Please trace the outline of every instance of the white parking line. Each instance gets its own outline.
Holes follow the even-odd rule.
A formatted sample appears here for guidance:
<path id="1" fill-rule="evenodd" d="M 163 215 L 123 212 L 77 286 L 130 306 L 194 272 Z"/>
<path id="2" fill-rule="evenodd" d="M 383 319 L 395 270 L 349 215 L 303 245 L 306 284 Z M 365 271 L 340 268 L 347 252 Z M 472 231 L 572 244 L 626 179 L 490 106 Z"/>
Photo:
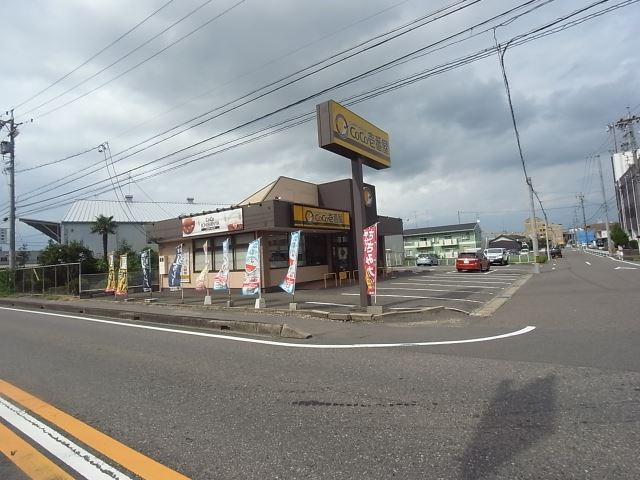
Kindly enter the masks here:
<path id="1" fill-rule="evenodd" d="M 319 302 L 308 301 L 302 303 L 307 304 L 315 305 L 330 306 L 336 306 L 353 308 L 357 306 L 354 304 L 341 304 L 337 303 Z"/>
<path id="2" fill-rule="evenodd" d="M 591 266 L 591 263 L 587 261 L 585 261 L 586 264 L 590 266 Z"/>
<path id="3" fill-rule="evenodd" d="M 399 295 L 394 295 L 384 294 L 382 295 L 376 295 L 379 297 L 401 298 L 418 299 L 432 299 L 450 301 L 468 302 L 477 303 L 485 303 L 481 301 L 463 299 L 449 298 L 443 297 L 421 296 Z M 358 296 L 360 293 L 342 293 L 342 295 L 349 296 Z"/>
<path id="4" fill-rule="evenodd" d="M 424 283 L 426 282 L 392 282 L 392 285 L 410 285 L 414 286 L 417 283 L 420 285 L 430 286 L 453 287 L 458 287 L 462 286 L 471 288 L 492 289 L 503 289 L 506 287 L 494 286 L 472 285 L 445 284 L 432 282 Z"/>
<path id="5" fill-rule="evenodd" d="M 71 315 L 4 307 L 0 307 L 1 310 L 17 311 L 37 315 L 42 315 L 58 317 L 130 328 L 134 328 L 175 334 L 218 339 L 248 343 L 294 348 L 323 349 L 341 349 L 376 348 L 426 346 L 447 345 L 473 343 L 502 339 L 524 334 L 535 330 L 535 326 L 527 326 L 517 331 L 486 337 L 455 340 L 377 344 L 303 344 L 280 342 L 202 332 L 167 328 L 147 325 L 131 324 L 114 321 Z"/>
<path id="6" fill-rule="evenodd" d="M 499 284 L 506 285 L 513 283 L 509 281 L 503 281 L 490 279 L 484 279 L 484 277 L 476 277 L 476 280 L 468 280 L 456 279 L 455 282 L 458 283 L 478 283 L 487 284 L 491 285 L 491 284 L 495 285 Z M 429 277 L 424 277 L 424 280 L 420 279 L 407 279 L 408 281 L 413 282 L 419 282 L 430 281 Z M 447 278 L 447 281 L 452 281 L 452 278 Z M 433 279 L 430 280 L 433 281 Z"/>
<path id="7" fill-rule="evenodd" d="M 490 295 L 494 295 L 494 292 L 481 292 L 470 290 L 458 290 L 442 289 L 420 288 L 393 287 L 377 287 L 377 291 L 384 290 L 391 290 L 414 291 L 432 291 L 439 292 L 462 293 L 481 294 Z"/>

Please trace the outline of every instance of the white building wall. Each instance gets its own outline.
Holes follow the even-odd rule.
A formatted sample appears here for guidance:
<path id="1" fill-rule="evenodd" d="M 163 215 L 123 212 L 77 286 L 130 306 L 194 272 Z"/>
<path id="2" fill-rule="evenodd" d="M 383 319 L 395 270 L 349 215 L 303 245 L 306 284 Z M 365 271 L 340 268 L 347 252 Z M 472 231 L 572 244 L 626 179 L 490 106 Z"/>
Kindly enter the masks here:
<path id="1" fill-rule="evenodd" d="M 91 233 L 91 223 L 66 223 L 62 225 L 62 242 L 67 244 L 73 241 L 81 242 L 93 252 L 95 258 L 102 258 L 103 253 L 102 236 L 95 233 Z M 108 252 L 115 251 L 123 240 L 126 240 L 133 250 L 138 251 L 147 246 L 147 237 L 145 233 L 144 226 L 140 224 L 131 224 L 121 223 L 117 224 L 116 233 L 108 235 Z"/>

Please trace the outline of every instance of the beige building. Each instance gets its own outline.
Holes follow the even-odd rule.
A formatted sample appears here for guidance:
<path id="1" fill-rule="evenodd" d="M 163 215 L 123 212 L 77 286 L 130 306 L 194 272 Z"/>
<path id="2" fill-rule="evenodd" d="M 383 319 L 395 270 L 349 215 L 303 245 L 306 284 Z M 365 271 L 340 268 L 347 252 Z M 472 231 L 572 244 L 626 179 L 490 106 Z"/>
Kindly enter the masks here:
<path id="1" fill-rule="evenodd" d="M 555 224 L 553 223 L 545 224 L 544 220 L 537 217 L 535 217 L 535 222 L 538 239 L 545 239 L 548 232 L 548 235 L 550 244 L 557 245 L 564 245 L 565 241 L 563 235 L 563 228 L 562 224 Z M 533 227 L 531 218 L 524 219 L 523 226 L 524 233 L 528 238 L 533 238 Z"/>

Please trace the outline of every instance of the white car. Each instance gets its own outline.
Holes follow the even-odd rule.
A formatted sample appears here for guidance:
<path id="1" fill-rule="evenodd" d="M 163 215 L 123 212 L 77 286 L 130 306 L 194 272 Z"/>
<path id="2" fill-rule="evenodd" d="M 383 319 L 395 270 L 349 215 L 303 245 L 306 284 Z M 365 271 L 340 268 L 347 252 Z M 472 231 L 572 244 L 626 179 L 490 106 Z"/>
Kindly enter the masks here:
<path id="1" fill-rule="evenodd" d="M 497 263 L 504 265 L 509 263 L 509 254 L 505 248 L 489 248 L 485 249 L 484 253 L 492 264 Z"/>

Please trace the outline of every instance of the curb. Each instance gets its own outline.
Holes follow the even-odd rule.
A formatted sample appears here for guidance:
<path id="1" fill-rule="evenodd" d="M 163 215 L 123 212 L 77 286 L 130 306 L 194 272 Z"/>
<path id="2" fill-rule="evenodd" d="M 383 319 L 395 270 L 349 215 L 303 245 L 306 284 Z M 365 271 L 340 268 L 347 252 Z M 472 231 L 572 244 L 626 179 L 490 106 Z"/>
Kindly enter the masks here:
<path id="1" fill-rule="evenodd" d="M 0 305 L 18 307 L 33 310 L 39 310 L 60 311 L 70 313 L 83 314 L 114 318 L 115 317 L 130 321 L 156 323 L 181 326 L 189 326 L 229 332 L 237 332 L 252 335 L 265 335 L 285 338 L 304 339 L 312 338 L 310 334 L 290 326 L 285 323 L 272 323 L 247 321 L 210 319 L 198 317 L 175 315 L 150 312 L 121 311 L 114 309 L 95 307 L 81 307 L 71 304 L 47 303 L 0 299 Z"/>

